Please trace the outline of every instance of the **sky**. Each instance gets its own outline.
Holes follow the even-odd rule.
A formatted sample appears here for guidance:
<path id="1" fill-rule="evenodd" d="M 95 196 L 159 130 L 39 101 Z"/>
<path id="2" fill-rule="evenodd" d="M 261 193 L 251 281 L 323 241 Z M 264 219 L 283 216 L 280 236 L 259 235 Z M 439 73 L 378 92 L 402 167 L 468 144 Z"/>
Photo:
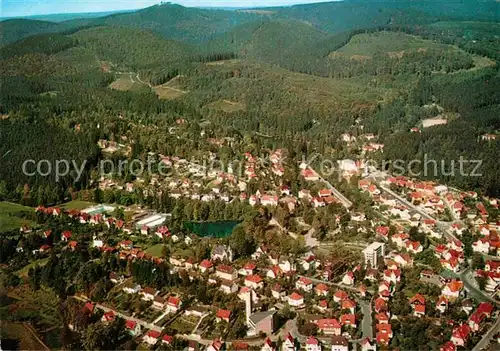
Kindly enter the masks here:
<path id="1" fill-rule="evenodd" d="M 68 13 L 95 12 L 100 12 L 130 9 L 138 9 L 150 6 L 161 2 L 156 0 L 71 0 L 0 0 L 0 17 L 28 16 L 45 14 Z M 267 6 L 288 5 L 308 3 L 322 2 L 322 0 L 172 0 L 171 2 L 190 7 L 246 7 Z"/>

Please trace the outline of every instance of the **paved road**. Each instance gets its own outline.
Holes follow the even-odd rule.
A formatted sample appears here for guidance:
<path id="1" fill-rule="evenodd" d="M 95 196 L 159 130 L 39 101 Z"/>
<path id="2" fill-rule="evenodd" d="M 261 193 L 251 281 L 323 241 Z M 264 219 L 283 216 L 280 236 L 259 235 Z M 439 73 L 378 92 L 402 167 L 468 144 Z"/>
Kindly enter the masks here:
<path id="1" fill-rule="evenodd" d="M 485 348 L 489 345 L 491 339 L 496 333 L 500 332 L 500 319 L 498 315 L 495 323 L 483 337 L 476 345 L 472 350 L 473 351 L 479 351 Z"/>
<path id="2" fill-rule="evenodd" d="M 492 298 L 476 287 L 477 283 L 474 277 L 473 278 L 473 273 L 470 267 L 462 271 L 459 275 L 460 279 L 463 281 L 465 289 L 472 294 L 478 299 L 485 302 L 490 302 L 500 307 L 500 303 Z"/>
<path id="3" fill-rule="evenodd" d="M 371 304 L 366 302 L 366 301 L 360 299 L 358 301 L 360 305 L 361 310 L 363 314 L 363 318 L 361 324 L 363 336 L 363 338 L 373 338 L 372 319 L 372 313 Z"/>
<path id="4" fill-rule="evenodd" d="M 436 221 L 439 230 L 441 230 L 448 240 L 458 240 L 451 232 L 450 227 L 450 223 L 446 222 L 438 221 L 424 210 L 417 207 L 398 194 L 394 192 L 388 188 L 384 186 L 379 184 L 380 188 L 394 197 L 400 202 L 409 208 L 418 213 L 425 219 L 430 219 Z"/>
<path id="5" fill-rule="evenodd" d="M 368 337 L 373 338 L 372 323 L 372 314 L 371 305 L 365 301 L 361 299 L 356 299 L 360 306 L 361 310 L 363 314 L 363 318 L 361 323 L 363 334 L 363 338 Z M 327 285 L 339 287 L 343 289 L 348 290 L 355 292 L 358 292 L 358 289 L 353 287 L 343 285 L 314 278 L 308 277 L 302 275 L 298 275 L 298 277 L 305 277 L 316 283 L 323 283 Z"/>
<path id="6" fill-rule="evenodd" d="M 308 276 L 300 275 L 298 275 L 296 276 L 300 278 L 303 277 L 310 279 L 312 282 L 317 283 L 323 283 L 327 285 L 339 287 L 343 289 L 348 290 L 355 292 L 358 292 L 358 289 L 353 287 L 344 285 L 342 284 L 330 282 L 315 278 L 312 278 Z"/>
<path id="7" fill-rule="evenodd" d="M 318 173 L 319 180 L 323 182 L 326 186 L 327 188 L 331 190 L 334 196 L 342 203 L 344 207 L 349 208 L 354 204 L 335 188 L 333 186 L 331 183 L 320 176 L 319 173 L 310 166 L 309 166 L 317 175 Z"/>
<path id="8" fill-rule="evenodd" d="M 331 190 L 334 196 L 341 201 L 345 208 L 349 208 L 352 207 L 352 202 L 347 198 L 339 191 L 328 181 L 320 176 L 319 175 L 319 180 L 320 180 L 325 184 L 327 188 Z M 319 173 L 315 171 L 318 175 Z"/>
<path id="9" fill-rule="evenodd" d="M 311 228 L 304 237 L 305 242 L 307 246 L 311 248 L 317 247 L 321 244 L 320 243 L 317 239 L 313 237 L 315 230 L 314 228 Z"/>
<path id="10" fill-rule="evenodd" d="M 95 307 L 100 309 L 106 312 L 112 311 L 113 312 L 118 316 L 122 317 L 123 319 L 130 320 L 134 321 L 143 327 L 149 329 L 155 330 L 160 332 L 164 329 L 151 323 L 149 323 L 141 319 L 129 316 L 112 309 L 97 303 L 96 302 Z M 72 296 L 76 299 L 85 302 L 90 302 L 90 301 L 81 297 L 77 296 Z"/>
<path id="11" fill-rule="evenodd" d="M 423 210 L 417 207 L 398 194 L 388 188 L 384 186 L 379 184 L 380 188 L 394 197 L 399 201 L 416 212 L 420 214 L 423 218 L 435 220 L 435 219 L 426 212 Z"/>

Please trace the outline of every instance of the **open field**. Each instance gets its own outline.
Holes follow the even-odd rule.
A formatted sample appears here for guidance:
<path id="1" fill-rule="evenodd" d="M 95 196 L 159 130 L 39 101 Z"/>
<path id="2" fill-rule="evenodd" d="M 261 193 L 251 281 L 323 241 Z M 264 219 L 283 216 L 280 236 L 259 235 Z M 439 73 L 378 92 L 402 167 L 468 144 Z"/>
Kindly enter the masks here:
<path id="1" fill-rule="evenodd" d="M 17 204 L 5 202 L 0 202 L 0 232 L 9 231 L 14 229 L 19 228 L 24 225 L 33 226 L 36 224 L 32 221 L 16 216 L 23 212 L 28 213 L 32 213 L 35 209 Z"/>
<path id="2" fill-rule="evenodd" d="M 162 86 L 157 86 L 153 88 L 157 95 L 160 99 L 171 100 L 178 98 L 186 94 L 186 91 L 165 85 L 160 85 Z"/>
<path id="3" fill-rule="evenodd" d="M 162 252 L 164 245 L 162 244 L 156 244 L 158 245 L 154 245 L 145 250 L 146 253 L 152 256 L 157 257 L 162 257 Z"/>
<path id="4" fill-rule="evenodd" d="M 471 58 L 473 58 L 474 66 L 472 69 L 479 69 L 488 67 L 492 67 L 496 66 L 496 62 L 486 57 L 475 55 Z"/>
<path id="5" fill-rule="evenodd" d="M 242 111 L 246 109 L 245 105 L 243 103 L 237 102 L 232 101 L 224 99 L 225 100 L 221 100 L 213 102 L 207 105 L 207 107 L 212 108 L 219 110 L 221 110 L 227 113 L 237 112 L 238 111 Z"/>
<path id="6" fill-rule="evenodd" d="M 188 317 L 182 316 L 180 317 L 175 319 L 168 327 L 168 328 L 173 330 L 180 334 L 190 334 L 193 329 L 198 321 L 198 318 L 194 317 Z"/>
<path id="7" fill-rule="evenodd" d="M 380 32 L 368 34 L 360 34 L 353 36 L 349 42 L 344 46 L 330 54 L 332 57 L 337 56 L 342 56 L 350 58 L 354 60 L 364 60 L 371 59 L 376 53 L 385 53 L 392 57 L 401 57 L 406 52 L 414 51 L 419 51 L 423 52 L 429 49 L 458 50 L 459 49 L 449 45 L 436 43 L 430 40 L 423 39 L 410 35 L 398 32 Z"/>
<path id="8" fill-rule="evenodd" d="M 94 203 L 78 200 L 73 200 L 61 206 L 63 209 L 70 210 L 74 209 L 77 210 L 82 210 L 84 209 L 92 206 L 96 204 Z"/>
<path id="9" fill-rule="evenodd" d="M 32 262 L 15 272 L 15 274 L 21 277 L 26 277 L 28 274 L 29 270 L 33 267 L 37 266 L 42 266 L 46 265 L 49 260 L 49 258 L 41 258 L 43 259 L 36 260 Z"/>
<path id="10" fill-rule="evenodd" d="M 207 62 L 206 65 L 211 66 L 229 65 L 234 64 L 241 62 L 241 60 L 239 59 L 233 59 L 229 60 L 224 60 Z"/>
<path id="11" fill-rule="evenodd" d="M 129 75 L 122 75 L 116 80 L 109 85 L 109 88 L 120 91 L 131 91 L 135 92 L 148 91 L 149 87 L 138 81 L 137 82 L 137 78 L 131 74 Z"/>

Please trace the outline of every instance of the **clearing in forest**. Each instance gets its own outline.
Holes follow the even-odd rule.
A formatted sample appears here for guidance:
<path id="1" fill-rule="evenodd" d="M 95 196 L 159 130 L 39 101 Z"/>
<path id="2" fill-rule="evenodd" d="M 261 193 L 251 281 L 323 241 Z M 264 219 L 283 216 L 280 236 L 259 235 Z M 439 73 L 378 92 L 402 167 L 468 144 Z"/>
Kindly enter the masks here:
<path id="1" fill-rule="evenodd" d="M 156 93 L 160 99 L 172 100 L 181 97 L 189 91 L 184 90 L 183 82 L 185 77 L 181 75 L 178 75 L 167 82 L 161 85 L 153 87 L 153 89 Z"/>
<path id="2" fill-rule="evenodd" d="M 33 208 L 24 206 L 17 204 L 6 202 L 0 202 L 0 232 L 11 231 L 9 230 L 19 229 L 21 226 L 26 225 L 31 227 L 35 225 L 34 221 L 24 218 L 23 213 L 27 214 L 31 214 L 35 210 Z"/>
<path id="3" fill-rule="evenodd" d="M 236 64 L 241 62 L 241 60 L 237 59 L 231 59 L 229 60 L 223 60 L 207 62 L 206 65 L 209 66 L 214 66 L 227 65 Z"/>
<path id="4" fill-rule="evenodd" d="M 432 41 L 419 38 L 418 37 L 398 32 L 389 32 L 383 31 L 378 33 L 360 34 L 353 36 L 349 42 L 344 46 L 330 54 L 331 57 L 342 56 L 358 60 L 361 56 L 365 59 L 369 58 L 378 53 L 386 53 L 391 57 L 402 57 L 404 53 L 412 51 L 425 52 L 430 48 L 446 50 L 460 50 L 450 45 L 436 43 Z"/>
<path id="5" fill-rule="evenodd" d="M 219 110 L 221 110 L 227 113 L 231 113 L 240 111 L 244 111 L 247 107 L 242 103 L 233 101 L 225 99 L 223 99 L 211 103 L 207 105 L 207 107 Z"/>
<path id="6" fill-rule="evenodd" d="M 124 91 L 143 92 L 147 91 L 149 88 L 144 84 L 138 81 L 136 77 L 132 74 L 128 74 L 126 75 L 120 75 L 118 79 L 117 79 L 109 85 L 109 88 L 120 91 Z"/>
<path id="7" fill-rule="evenodd" d="M 170 87 L 166 85 L 160 85 L 162 86 L 157 86 L 153 88 L 157 95 L 160 99 L 172 100 L 180 97 L 187 93 L 187 92 L 176 88 Z"/>

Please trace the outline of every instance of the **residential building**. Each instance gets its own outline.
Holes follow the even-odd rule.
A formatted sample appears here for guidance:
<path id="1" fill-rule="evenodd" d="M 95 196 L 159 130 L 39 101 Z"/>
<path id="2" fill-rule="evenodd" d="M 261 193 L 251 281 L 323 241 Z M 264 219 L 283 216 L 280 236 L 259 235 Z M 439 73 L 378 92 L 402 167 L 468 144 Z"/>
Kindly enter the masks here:
<path id="1" fill-rule="evenodd" d="M 363 251 L 366 266 L 376 267 L 383 257 L 384 257 L 385 253 L 385 243 L 375 242 L 365 248 Z"/>
<path id="2" fill-rule="evenodd" d="M 345 337 L 341 336 L 333 336 L 331 340 L 331 351 L 349 351 L 349 345 L 348 341 Z"/>

